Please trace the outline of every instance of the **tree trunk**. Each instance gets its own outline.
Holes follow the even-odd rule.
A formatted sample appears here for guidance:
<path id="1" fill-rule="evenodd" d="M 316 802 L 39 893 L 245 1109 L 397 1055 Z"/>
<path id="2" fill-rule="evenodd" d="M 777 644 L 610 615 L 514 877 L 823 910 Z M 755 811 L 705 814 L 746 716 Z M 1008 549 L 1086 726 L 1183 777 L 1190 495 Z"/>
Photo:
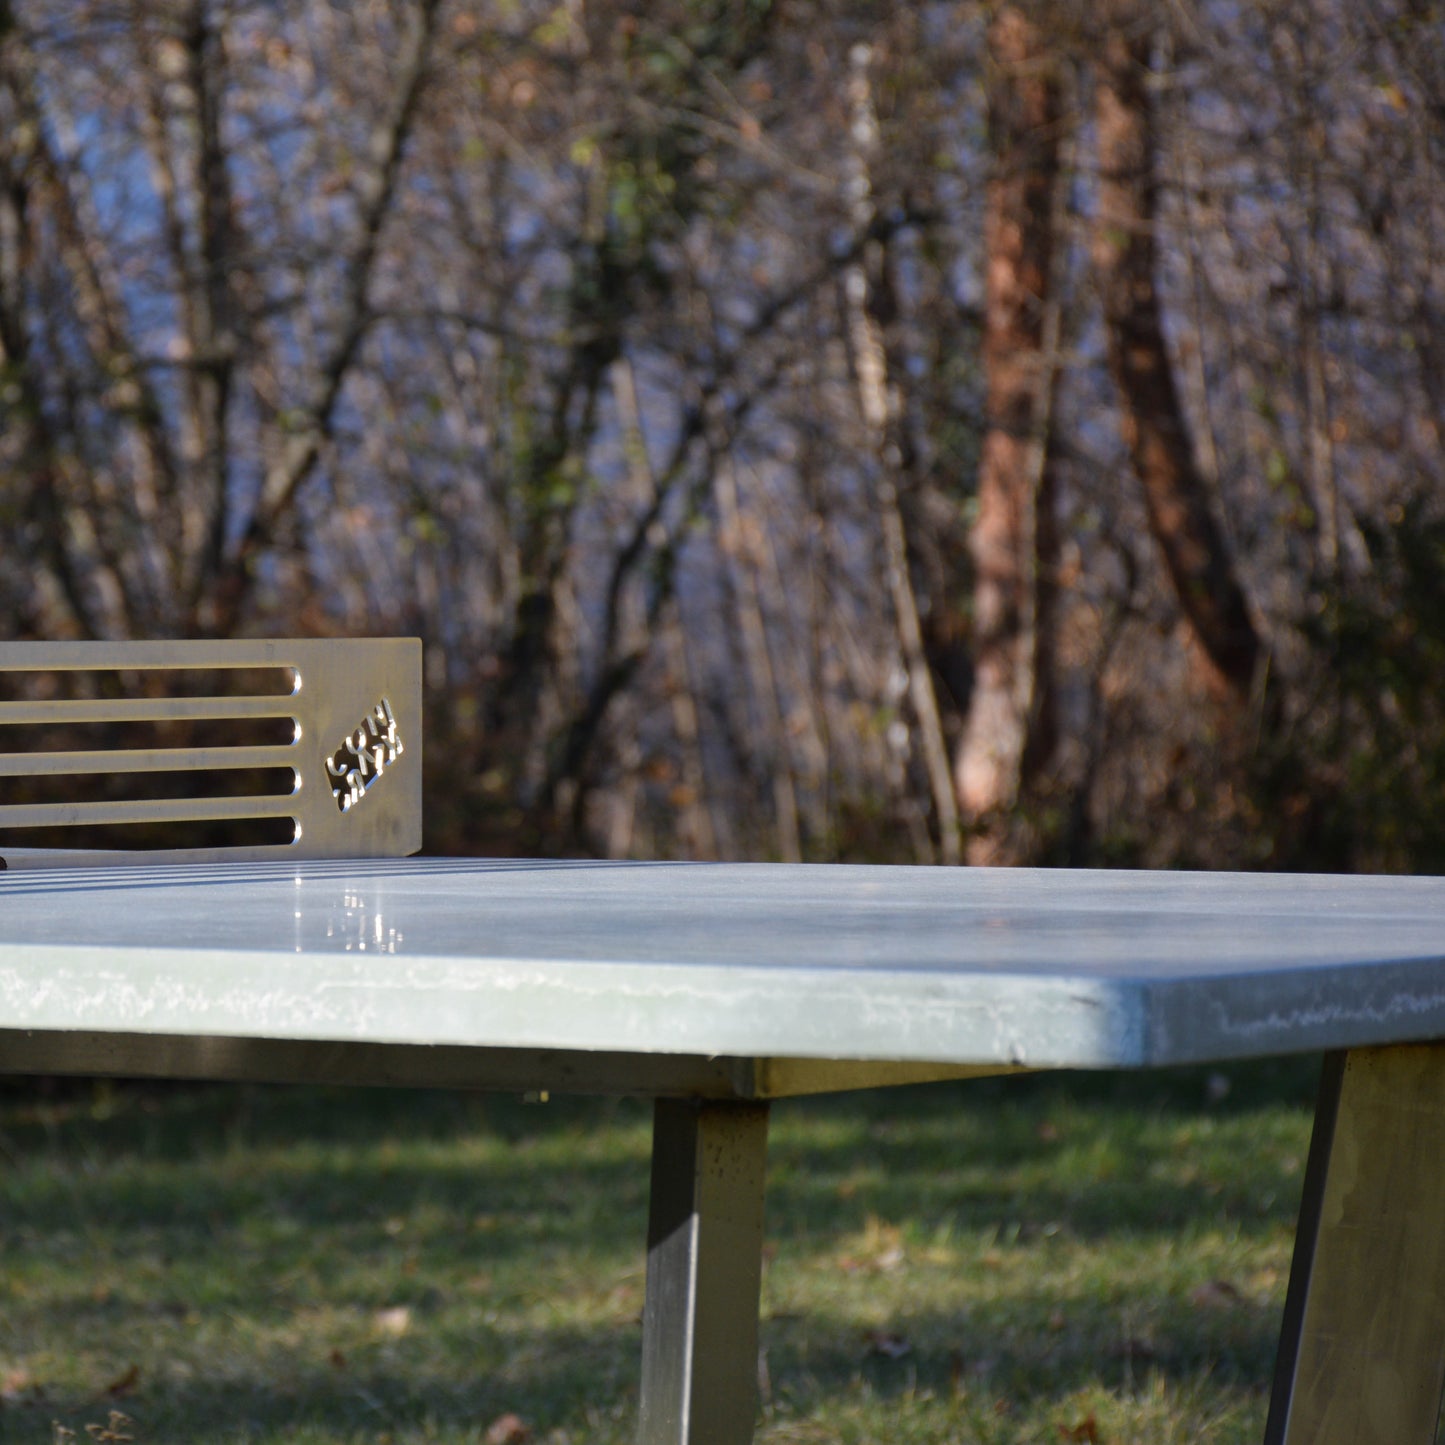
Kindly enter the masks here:
<path id="1" fill-rule="evenodd" d="M 875 488 L 886 582 L 893 607 L 899 645 L 937 827 L 940 860 L 948 865 L 961 862 L 959 821 L 941 715 L 924 645 L 896 479 L 905 469 L 908 452 L 897 378 L 891 375 L 883 316 L 894 308 L 883 296 L 890 284 L 887 244 L 881 237 L 865 241 L 858 262 L 845 272 L 844 289 L 860 409 L 878 470 Z M 881 139 L 869 71 L 874 52 L 861 44 L 850 52 L 849 96 L 854 228 L 865 237 L 876 218 L 872 169 L 878 158 Z"/>
<path id="2" fill-rule="evenodd" d="M 1045 752 L 1038 744 L 1048 725 L 1040 649 L 1049 637 L 1048 603 L 1057 557 L 1048 438 L 1057 326 L 1051 280 L 1056 242 L 1055 205 L 1062 127 L 1060 84 L 1042 30 L 1017 6 L 1003 6 L 990 25 L 989 129 L 994 162 L 985 221 L 986 301 L 983 352 L 987 383 L 987 423 L 980 460 L 977 516 L 969 542 L 974 560 L 974 687 L 954 774 L 960 803 L 976 831 L 968 847 L 970 863 L 1012 862 L 1006 814 L 1017 800 L 1027 760 Z"/>
<path id="3" fill-rule="evenodd" d="M 1116 21 L 1103 40 L 1097 74 L 1097 139 L 1100 176 L 1097 224 L 1093 252 L 1103 299 L 1111 371 L 1120 395 L 1123 436 L 1143 490 L 1150 529 L 1161 550 L 1182 609 L 1199 642 L 1214 686 L 1240 703 L 1249 698 L 1264 651 L 1221 530 L 1212 512 L 1207 484 L 1197 464 L 1165 342 L 1156 275 L 1157 180 L 1154 167 L 1155 117 L 1149 82 L 1151 35 L 1146 27 Z"/>

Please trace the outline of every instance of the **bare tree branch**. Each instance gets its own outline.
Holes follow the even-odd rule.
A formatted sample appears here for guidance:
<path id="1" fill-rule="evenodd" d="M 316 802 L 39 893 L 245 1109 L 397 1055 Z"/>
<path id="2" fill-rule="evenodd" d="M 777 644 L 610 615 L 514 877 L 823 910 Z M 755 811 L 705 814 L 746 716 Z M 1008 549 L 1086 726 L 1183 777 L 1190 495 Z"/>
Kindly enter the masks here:
<path id="1" fill-rule="evenodd" d="M 273 540 L 277 527 L 290 510 L 298 492 L 312 472 L 332 428 L 337 403 L 371 318 L 369 295 L 382 232 L 389 213 L 405 149 L 423 92 L 439 0 L 419 0 L 397 64 L 391 97 L 370 138 L 366 160 L 357 183 L 359 210 L 356 242 L 348 261 L 341 311 L 335 321 L 330 346 L 310 386 L 310 397 L 292 414 L 277 455 L 266 470 L 257 501 L 241 537 L 221 571 L 197 622 L 205 631 L 224 636 L 234 631 L 253 583 L 255 559 Z"/>

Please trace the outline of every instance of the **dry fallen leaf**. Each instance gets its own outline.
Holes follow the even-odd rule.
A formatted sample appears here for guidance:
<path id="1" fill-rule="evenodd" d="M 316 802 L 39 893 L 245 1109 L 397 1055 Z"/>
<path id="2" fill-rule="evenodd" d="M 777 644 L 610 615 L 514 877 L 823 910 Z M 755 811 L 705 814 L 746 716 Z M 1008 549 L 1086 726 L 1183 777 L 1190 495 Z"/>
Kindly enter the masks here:
<path id="1" fill-rule="evenodd" d="M 140 1370 L 138 1365 L 132 1364 L 123 1374 L 110 1382 L 105 1388 L 104 1393 L 115 1397 L 119 1397 L 130 1393 L 137 1387 L 140 1377 Z"/>
<path id="2" fill-rule="evenodd" d="M 0 1380 L 0 1402 L 15 1402 L 28 1395 L 38 1399 L 43 1392 L 31 1374 L 23 1366 L 8 1371 Z"/>
<path id="3" fill-rule="evenodd" d="M 1158 1350 L 1153 1341 L 1144 1337 L 1128 1336 L 1109 1349 L 1110 1357 L 1123 1359 L 1132 1362 L 1147 1363 L 1158 1359 Z"/>
<path id="4" fill-rule="evenodd" d="M 865 1338 L 869 1353 L 891 1359 L 900 1359 L 910 1354 L 912 1350 L 911 1343 L 902 1335 L 896 1332 L 880 1329 L 867 1331 Z"/>
<path id="5" fill-rule="evenodd" d="M 380 1333 L 397 1339 L 408 1332 L 411 1324 L 411 1309 L 406 1306 L 396 1306 L 378 1310 L 373 1317 L 374 1328 Z"/>
<path id="6" fill-rule="evenodd" d="M 961 1350 L 955 1349 L 950 1352 L 949 1359 L 949 1377 L 951 1394 L 957 1398 L 966 1393 L 965 1371 L 967 1362 Z"/>
<path id="7" fill-rule="evenodd" d="M 886 1272 L 895 1269 L 904 1262 L 905 1254 L 899 1228 L 870 1214 L 858 1239 L 856 1253 L 840 1256 L 837 1262 L 838 1268 L 847 1273 L 860 1272 Z"/>
<path id="8" fill-rule="evenodd" d="M 86 1424 L 85 1431 L 92 1439 L 105 1445 L 121 1445 L 121 1442 L 132 1442 L 136 1437 L 127 1429 L 135 1423 L 120 1411 L 109 1411 L 108 1423 L 104 1426 L 97 1424 Z"/>
<path id="9" fill-rule="evenodd" d="M 1212 1280 L 1191 1291 L 1190 1302 L 1197 1308 L 1211 1308 L 1216 1309 L 1229 1307 L 1237 1303 L 1241 1298 L 1241 1293 L 1237 1287 L 1225 1280 Z"/>
<path id="10" fill-rule="evenodd" d="M 484 1438 L 487 1445 L 522 1445 L 531 1439 L 531 1429 L 522 1418 L 514 1413 L 509 1412 L 499 1417 L 489 1426 Z"/>

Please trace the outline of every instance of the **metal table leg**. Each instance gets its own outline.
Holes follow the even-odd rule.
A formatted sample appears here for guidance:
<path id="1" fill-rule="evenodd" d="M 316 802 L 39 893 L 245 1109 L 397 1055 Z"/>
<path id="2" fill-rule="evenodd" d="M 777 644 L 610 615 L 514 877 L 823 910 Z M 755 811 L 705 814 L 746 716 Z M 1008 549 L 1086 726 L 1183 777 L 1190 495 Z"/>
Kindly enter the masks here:
<path id="1" fill-rule="evenodd" d="M 1311 1147 L 1265 1445 L 1431 1445 L 1435 1441 L 1445 1368 L 1445 1043 L 1362 1049 L 1327 1057 Z"/>
<path id="2" fill-rule="evenodd" d="M 744 1445 L 752 1440 L 756 1410 L 758 1327 L 767 1119 L 767 1104 L 658 1100 L 655 1109 L 644 1326 L 639 1445 Z"/>

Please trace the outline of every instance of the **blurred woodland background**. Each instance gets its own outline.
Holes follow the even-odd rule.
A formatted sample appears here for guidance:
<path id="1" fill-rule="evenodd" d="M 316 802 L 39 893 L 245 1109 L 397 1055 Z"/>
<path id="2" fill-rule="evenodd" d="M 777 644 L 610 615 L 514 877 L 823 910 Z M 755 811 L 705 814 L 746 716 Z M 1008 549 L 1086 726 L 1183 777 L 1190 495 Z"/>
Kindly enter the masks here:
<path id="1" fill-rule="evenodd" d="M 0 0 L 0 636 L 20 638 L 409 634 L 425 639 L 429 851 L 1445 871 L 1445 11 L 1437 0 L 1068 0 L 871 4 L 856 0 Z"/>

